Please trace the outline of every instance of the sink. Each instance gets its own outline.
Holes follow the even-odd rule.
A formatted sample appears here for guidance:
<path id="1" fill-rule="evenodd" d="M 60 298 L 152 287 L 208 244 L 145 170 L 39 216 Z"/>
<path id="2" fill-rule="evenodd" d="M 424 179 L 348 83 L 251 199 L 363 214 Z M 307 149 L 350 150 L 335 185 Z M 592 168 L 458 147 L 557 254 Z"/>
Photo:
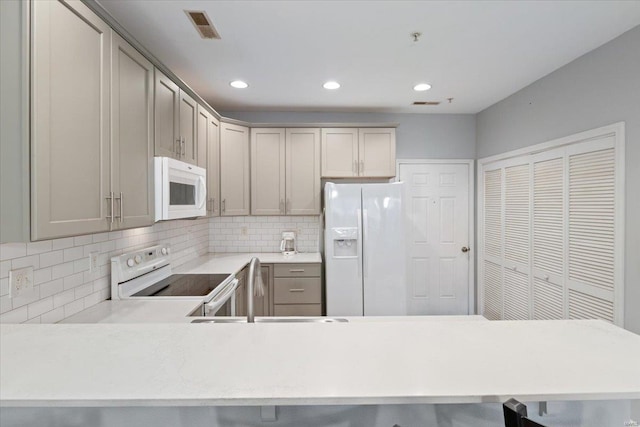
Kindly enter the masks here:
<path id="1" fill-rule="evenodd" d="M 290 318 L 265 317 L 255 318 L 255 323 L 347 323 L 349 320 L 342 318 L 318 317 Z M 190 323 L 247 323 L 246 318 L 206 318 L 204 319 L 195 319 Z"/>

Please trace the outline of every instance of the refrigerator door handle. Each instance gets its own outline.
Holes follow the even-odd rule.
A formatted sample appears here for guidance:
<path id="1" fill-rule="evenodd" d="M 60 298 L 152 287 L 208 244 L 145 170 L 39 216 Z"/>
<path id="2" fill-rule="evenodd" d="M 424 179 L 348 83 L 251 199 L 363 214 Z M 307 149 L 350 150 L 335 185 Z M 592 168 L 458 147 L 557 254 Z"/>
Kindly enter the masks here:
<path id="1" fill-rule="evenodd" d="M 362 277 L 363 273 L 362 271 L 363 267 L 362 262 L 363 264 L 363 245 L 362 238 L 363 234 L 362 229 L 362 211 L 359 209 L 357 209 L 358 234 L 357 249 L 358 277 Z"/>
<path id="2" fill-rule="evenodd" d="M 361 239 L 363 239 L 365 234 L 367 233 L 368 227 L 368 223 L 367 210 L 363 209 L 362 215 L 363 221 L 363 223 L 361 235 L 362 235 Z M 367 258 L 363 256 L 363 270 L 364 278 L 367 278 L 368 274 L 368 265 Z M 362 240 L 362 246 L 360 247 L 363 247 L 364 243 Z"/>

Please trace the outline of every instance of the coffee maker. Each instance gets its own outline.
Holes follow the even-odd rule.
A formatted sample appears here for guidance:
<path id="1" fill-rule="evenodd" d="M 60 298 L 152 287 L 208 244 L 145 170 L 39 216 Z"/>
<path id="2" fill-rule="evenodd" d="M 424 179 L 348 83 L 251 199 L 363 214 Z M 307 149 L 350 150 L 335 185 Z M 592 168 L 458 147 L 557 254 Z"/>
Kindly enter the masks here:
<path id="1" fill-rule="evenodd" d="M 282 238 L 280 246 L 281 253 L 286 256 L 287 255 L 293 255 L 297 253 L 296 240 L 296 235 L 294 231 L 286 231 L 282 233 Z"/>

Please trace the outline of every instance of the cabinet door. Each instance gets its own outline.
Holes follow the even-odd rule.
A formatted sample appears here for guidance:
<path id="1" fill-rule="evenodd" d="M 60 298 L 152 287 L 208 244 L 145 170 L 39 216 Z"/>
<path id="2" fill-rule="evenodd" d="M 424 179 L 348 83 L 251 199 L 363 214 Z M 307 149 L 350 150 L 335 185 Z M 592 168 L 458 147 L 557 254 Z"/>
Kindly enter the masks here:
<path id="1" fill-rule="evenodd" d="M 211 120 L 212 116 L 205 108 L 198 104 L 197 109 L 196 138 L 197 166 L 207 169 L 207 149 L 209 145 L 209 141 L 210 135 L 208 129 L 209 123 Z"/>
<path id="2" fill-rule="evenodd" d="M 152 64 L 117 34 L 112 31 L 111 138 L 112 180 L 112 188 L 118 201 L 115 205 L 118 220 L 114 223 L 119 228 L 128 228 L 152 225 L 154 221 L 153 157 L 154 153 L 153 130 L 153 83 L 154 69 Z"/>
<path id="3" fill-rule="evenodd" d="M 180 147 L 178 142 L 179 136 L 179 106 L 180 90 L 177 85 L 157 69 L 155 69 L 155 139 L 155 155 L 160 156 L 178 158 Z"/>
<path id="4" fill-rule="evenodd" d="M 364 177 L 392 177 L 396 175 L 395 166 L 396 159 L 395 150 L 396 146 L 395 139 L 395 128 L 361 128 L 359 131 L 359 161 L 358 168 L 359 176 Z"/>
<path id="5" fill-rule="evenodd" d="M 330 177 L 334 178 L 341 177 L 351 177 L 358 176 L 358 129 L 342 128 L 326 128 L 322 130 L 322 177 Z"/>
<path id="6" fill-rule="evenodd" d="M 249 168 L 249 131 L 247 127 L 240 126 L 226 123 L 221 123 L 220 148 L 220 153 L 221 199 L 222 204 L 221 209 L 221 215 L 225 216 L 244 215 L 249 215 L 249 197 L 250 193 Z"/>
<path id="7" fill-rule="evenodd" d="M 220 125 L 218 120 L 214 117 L 210 116 L 207 126 L 208 137 L 207 156 L 207 179 L 208 183 L 207 187 L 208 201 L 208 212 L 210 216 L 220 216 Z"/>
<path id="8" fill-rule="evenodd" d="M 286 199 L 285 210 L 287 215 L 318 215 L 320 211 L 320 195 L 321 191 L 320 168 L 320 130 L 316 128 L 300 128 L 298 129 L 287 129 L 286 134 Z"/>
<path id="9" fill-rule="evenodd" d="M 252 215 L 280 215 L 285 214 L 285 130 L 276 128 L 252 128 L 251 133 L 251 209 Z"/>
<path id="10" fill-rule="evenodd" d="M 196 165 L 198 159 L 197 146 L 197 142 L 196 138 L 197 134 L 196 126 L 197 120 L 198 104 L 188 95 L 184 91 L 180 91 L 179 116 L 179 130 L 181 142 L 180 160 Z"/>
<path id="11" fill-rule="evenodd" d="M 39 1 L 31 3 L 33 20 L 31 111 L 32 234 L 33 240 L 106 231 L 110 228 L 107 217 L 111 203 L 109 198 L 110 90 L 110 28 L 81 2 Z"/>

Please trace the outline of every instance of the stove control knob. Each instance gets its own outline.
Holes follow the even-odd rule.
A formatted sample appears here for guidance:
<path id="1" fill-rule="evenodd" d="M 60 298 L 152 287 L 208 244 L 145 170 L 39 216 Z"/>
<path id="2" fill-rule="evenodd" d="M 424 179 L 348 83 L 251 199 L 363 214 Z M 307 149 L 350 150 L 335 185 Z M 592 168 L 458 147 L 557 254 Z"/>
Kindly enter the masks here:
<path id="1" fill-rule="evenodd" d="M 168 246 L 166 249 L 166 253 L 169 254 L 170 254 L 170 249 Z"/>
<path id="2" fill-rule="evenodd" d="M 142 260 L 142 257 L 140 255 L 136 255 L 134 259 L 136 264 L 140 264 Z"/>
<path id="3" fill-rule="evenodd" d="M 164 246 L 161 250 L 162 255 L 167 255 L 168 251 L 168 248 L 164 248 Z"/>
<path id="4" fill-rule="evenodd" d="M 130 267 L 133 267 L 134 265 L 134 260 L 133 258 L 129 258 L 127 261 L 127 265 Z"/>

